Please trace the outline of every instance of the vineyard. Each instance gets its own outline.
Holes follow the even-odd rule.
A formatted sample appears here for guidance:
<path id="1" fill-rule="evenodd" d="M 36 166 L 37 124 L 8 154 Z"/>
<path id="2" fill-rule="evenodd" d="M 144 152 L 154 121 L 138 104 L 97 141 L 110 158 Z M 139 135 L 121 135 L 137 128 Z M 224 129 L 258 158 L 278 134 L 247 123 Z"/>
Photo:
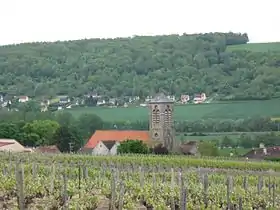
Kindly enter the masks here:
<path id="1" fill-rule="evenodd" d="M 0 209 L 97 209 L 101 210 L 116 209 L 156 209 L 160 210 L 169 209 L 173 210 L 184 209 L 280 209 L 280 179 L 279 175 L 280 165 L 272 162 L 256 162 L 245 160 L 227 160 L 208 158 L 201 159 L 178 156 L 136 156 L 96 157 L 77 155 L 55 155 L 21 154 L 1 153 L 0 194 Z"/>

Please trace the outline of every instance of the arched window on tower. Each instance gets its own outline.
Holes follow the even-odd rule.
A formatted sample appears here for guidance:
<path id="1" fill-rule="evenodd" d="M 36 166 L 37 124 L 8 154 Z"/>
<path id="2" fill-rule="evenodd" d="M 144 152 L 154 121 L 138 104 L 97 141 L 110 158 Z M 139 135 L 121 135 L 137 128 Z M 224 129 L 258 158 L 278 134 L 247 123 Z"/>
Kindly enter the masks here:
<path id="1" fill-rule="evenodd" d="M 171 120 L 172 114 L 171 116 L 172 111 L 170 105 L 167 105 L 164 114 L 165 112 L 164 119 L 164 123 L 167 127 L 168 126 L 171 124 L 172 118 Z"/>
<path id="2" fill-rule="evenodd" d="M 160 111 L 158 107 L 158 105 L 155 105 L 152 111 L 152 122 L 155 123 L 159 123 L 160 121 Z"/>

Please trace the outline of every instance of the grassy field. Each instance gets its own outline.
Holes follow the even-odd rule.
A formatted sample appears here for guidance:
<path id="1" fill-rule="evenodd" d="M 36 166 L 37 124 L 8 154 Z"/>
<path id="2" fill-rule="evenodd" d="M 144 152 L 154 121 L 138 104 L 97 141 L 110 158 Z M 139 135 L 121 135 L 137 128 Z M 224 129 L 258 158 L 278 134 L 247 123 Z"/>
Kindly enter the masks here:
<path id="1" fill-rule="evenodd" d="M 229 51 L 242 50 L 246 50 L 255 52 L 259 52 L 276 51 L 280 51 L 280 42 L 276 42 L 272 43 L 253 43 L 237 45 L 234 45 L 227 47 L 228 52 Z"/>
<path id="2" fill-rule="evenodd" d="M 280 116 L 280 100 L 269 100 L 267 101 L 253 101 L 237 102 L 217 103 L 194 105 L 187 105 L 179 106 L 179 105 L 175 107 L 174 116 L 175 120 L 187 120 L 210 119 L 210 118 L 217 119 L 234 119 L 250 117 L 257 116 L 265 116 L 272 117 L 276 118 Z M 96 107 L 94 108 L 77 108 L 69 110 L 73 115 L 77 117 L 84 113 L 93 113 L 99 116 L 106 121 L 123 121 L 128 120 L 132 121 L 139 120 L 148 120 L 148 107 L 138 107 L 118 108 Z"/>

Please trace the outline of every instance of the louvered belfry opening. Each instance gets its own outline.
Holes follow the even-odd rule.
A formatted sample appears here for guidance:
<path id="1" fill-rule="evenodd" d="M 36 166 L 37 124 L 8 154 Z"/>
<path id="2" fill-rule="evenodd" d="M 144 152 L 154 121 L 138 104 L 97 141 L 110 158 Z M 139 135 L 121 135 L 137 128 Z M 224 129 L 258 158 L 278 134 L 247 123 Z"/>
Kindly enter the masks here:
<path id="1" fill-rule="evenodd" d="M 152 122 L 153 124 L 160 123 L 160 111 L 158 107 L 158 105 L 155 105 L 153 110 L 152 113 Z"/>
<path id="2" fill-rule="evenodd" d="M 172 122 L 172 111 L 170 105 L 166 105 L 166 107 L 164 113 L 164 126 L 167 127 L 171 126 Z"/>

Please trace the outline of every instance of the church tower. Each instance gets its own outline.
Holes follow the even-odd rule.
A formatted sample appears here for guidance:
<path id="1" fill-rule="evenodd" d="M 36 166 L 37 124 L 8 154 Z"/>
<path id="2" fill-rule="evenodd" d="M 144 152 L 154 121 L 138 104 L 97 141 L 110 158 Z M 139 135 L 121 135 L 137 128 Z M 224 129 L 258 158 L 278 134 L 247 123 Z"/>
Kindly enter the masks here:
<path id="1" fill-rule="evenodd" d="M 174 134 L 175 136 L 173 117 L 173 112 L 174 102 L 168 98 L 163 94 L 158 94 L 155 98 L 150 101 L 149 105 L 150 115 L 149 122 L 149 126 L 150 138 L 154 141 L 160 143 L 162 143 L 169 151 L 173 150 L 174 146 L 174 138 L 175 140 Z"/>

